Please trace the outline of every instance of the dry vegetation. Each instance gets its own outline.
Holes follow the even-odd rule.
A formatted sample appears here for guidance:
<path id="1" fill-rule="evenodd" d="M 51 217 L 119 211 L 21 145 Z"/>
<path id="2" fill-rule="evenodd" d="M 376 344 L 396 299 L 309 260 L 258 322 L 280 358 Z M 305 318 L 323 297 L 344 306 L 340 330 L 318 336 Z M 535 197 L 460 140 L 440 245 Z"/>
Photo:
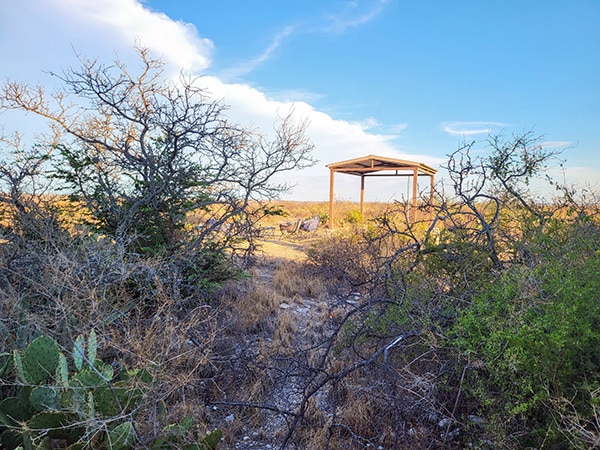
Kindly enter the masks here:
<path id="1" fill-rule="evenodd" d="M 37 88 L 10 81 L 0 90 L 0 109 L 16 109 L 45 117 L 52 123 L 51 133 L 27 149 L 18 134 L 0 137 L 8 159 L 0 168 L 0 445 L 6 449 L 63 448 L 240 449 L 553 448 L 597 448 L 600 444 L 600 202 L 593 190 L 576 191 L 548 180 L 558 196 L 542 201 L 530 190 L 530 179 L 543 176 L 556 155 L 529 132 L 516 137 L 489 136 L 487 151 L 471 155 L 472 142 L 449 155 L 446 167 L 451 194 L 440 188 L 415 210 L 402 203 L 368 205 L 362 218 L 355 203 L 337 202 L 334 229 L 328 229 L 328 204 L 255 200 L 278 198 L 287 186 L 275 183 L 273 175 L 310 166 L 312 146 L 305 136 L 306 122 L 295 122 L 292 111 L 275 124 L 272 138 L 228 122 L 222 104 L 210 101 L 193 80 L 164 81 L 161 63 L 139 48 L 140 64 L 137 75 L 118 62 L 110 66 L 82 58 L 82 67 L 56 76 L 66 86 L 49 96 Z M 322 225 L 311 232 L 278 225 L 316 216 Z"/>
<path id="2" fill-rule="evenodd" d="M 276 226 L 290 217 L 308 217 L 328 206 L 324 203 L 276 203 L 281 215 L 268 217 L 259 227 L 275 226 L 277 231 L 256 241 L 256 250 L 244 277 L 224 282 L 218 289 L 188 290 L 174 261 L 155 256 L 127 264 L 125 273 L 118 273 L 109 239 L 86 241 L 79 231 L 72 235 L 63 215 L 56 216 L 58 227 L 19 242 L 9 233 L 1 249 L 2 336 L 0 353 L 23 347 L 37 335 L 52 335 L 68 353 L 75 336 L 95 329 L 99 337 L 100 359 L 116 367 L 149 369 L 153 380 L 135 414 L 138 445 L 150 446 L 185 417 L 193 421 L 193 430 L 177 434 L 173 441 L 178 446 L 188 445 L 217 427 L 224 433 L 218 448 L 244 449 L 291 448 L 461 448 L 470 441 L 515 448 L 519 439 L 502 436 L 493 417 L 484 415 L 476 399 L 474 375 L 487 366 L 484 361 L 463 361 L 447 340 L 458 309 L 466 307 L 480 276 L 492 276 L 493 259 L 465 246 L 464 230 L 475 229 L 464 207 L 457 208 L 452 221 L 439 214 L 440 225 L 435 228 L 426 204 L 420 220 L 402 225 L 408 214 L 403 205 L 368 205 L 375 214 L 356 224 L 354 204 L 338 206 L 339 226 L 334 231 L 321 226 L 316 232 L 281 236 Z M 563 414 L 590 436 L 588 442 L 596 436 L 582 417 Z M 501 246 L 519 234 L 496 240 L 498 256 L 506 262 L 511 254 Z M 573 210 L 557 207 L 552 213 L 563 220 L 577 220 Z M 590 204 L 578 213 L 597 220 L 597 208 Z M 516 215 L 506 214 L 507 223 L 520 224 Z M 423 241 L 422 251 L 415 253 L 411 244 Z M 589 224 L 586 234 L 597 234 L 597 226 Z M 570 234 L 573 245 L 585 238 Z M 522 247 L 517 246 L 514 258 L 521 258 Z M 3 388 L 8 396 L 10 384 Z"/>

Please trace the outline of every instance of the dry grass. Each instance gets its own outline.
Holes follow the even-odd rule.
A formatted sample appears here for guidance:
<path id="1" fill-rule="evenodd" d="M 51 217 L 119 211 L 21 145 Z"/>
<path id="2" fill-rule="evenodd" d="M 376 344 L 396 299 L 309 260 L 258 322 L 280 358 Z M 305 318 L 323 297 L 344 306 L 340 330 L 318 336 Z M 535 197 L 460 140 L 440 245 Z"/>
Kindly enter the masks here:
<path id="1" fill-rule="evenodd" d="M 44 333 L 52 334 L 68 349 L 77 334 L 95 328 L 101 340 L 101 358 L 109 363 L 120 362 L 131 368 L 150 368 L 155 381 L 144 405 L 138 412 L 143 424 L 138 431 L 147 443 L 167 424 L 177 422 L 184 416 L 192 417 L 196 427 L 204 432 L 216 427 L 222 428 L 226 437 L 222 448 L 233 448 L 252 430 L 259 430 L 253 438 L 274 444 L 281 441 L 289 424 L 279 415 L 263 408 L 220 404 L 224 402 L 249 402 L 257 405 L 274 403 L 277 407 L 293 409 L 301 397 L 307 381 L 314 373 L 340 373 L 353 361 L 351 356 L 326 351 L 326 340 L 347 312 L 348 304 L 333 301 L 340 285 L 339 278 L 352 280 L 345 293 L 353 292 L 357 284 L 366 285 L 375 266 L 374 256 L 365 241 L 358 242 L 364 230 L 355 221 L 358 204 L 336 203 L 336 213 L 341 227 L 334 234 L 328 230 L 282 239 L 278 236 L 262 239 L 257 261 L 245 280 L 227 282 L 216 297 L 204 297 L 199 290 L 190 296 L 182 294 L 175 269 L 160 259 L 149 258 L 121 269 L 114 265 L 110 241 L 98 241 L 89 247 L 82 245 L 61 245 L 59 253 L 46 249 L 32 256 L 9 261 L 10 254 L 2 254 L 2 263 L 6 268 L 0 307 L 6 332 L 0 343 L 0 352 L 22 345 L 34 335 Z M 302 424 L 292 439 L 299 448 L 322 448 L 330 438 L 333 448 L 350 448 L 355 439 L 339 423 L 368 437 L 372 416 L 379 414 L 377 399 L 366 398 L 370 392 L 357 375 L 344 382 L 344 397 L 339 399 L 335 425 L 328 416 L 331 406 L 327 386 L 319 396 L 308 399 Z M 286 217 L 266 216 L 264 225 L 295 217 L 323 216 L 329 208 L 327 203 L 284 202 L 281 206 L 288 212 Z M 387 205 L 367 205 L 368 218 L 380 213 Z M 24 290 L 28 293 L 28 309 L 18 311 Z M 327 429 L 332 424 L 335 437 Z"/>
<path id="2" fill-rule="evenodd" d="M 291 299 L 304 298 L 323 300 L 326 294 L 326 289 L 321 279 L 309 276 L 306 272 L 303 267 L 294 262 L 288 262 L 280 265 L 278 269 L 273 275 L 272 288 L 284 296 Z"/>

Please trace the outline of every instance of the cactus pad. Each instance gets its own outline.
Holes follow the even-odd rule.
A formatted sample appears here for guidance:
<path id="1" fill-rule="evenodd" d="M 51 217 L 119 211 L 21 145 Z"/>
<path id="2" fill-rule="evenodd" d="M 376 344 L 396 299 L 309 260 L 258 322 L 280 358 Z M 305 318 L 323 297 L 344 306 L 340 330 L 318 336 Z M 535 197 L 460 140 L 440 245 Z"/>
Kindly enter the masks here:
<path id="1" fill-rule="evenodd" d="M 10 426 L 14 426 L 16 422 L 20 422 L 25 421 L 33 415 L 34 411 L 29 403 L 26 399 L 19 397 L 7 397 L 0 404 L 0 424 Z"/>
<path id="2" fill-rule="evenodd" d="M 135 430 L 133 424 L 130 422 L 124 422 L 108 432 L 108 449 L 113 450 L 123 450 L 131 448 L 135 442 L 136 438 Z"/>
<path id="3" fill-rule="evenodd" d="M 70 445 L 76 442 L 80 439 L 84 432 L 84 428 L 73 427 L 73 418 L 67 414 L 62 412 L 40 412 L 29 420 L 27 426 L 32 430 L 41 430 L 43 431 L 42 435 L 55 439 L 65 439 Z"/>
<path id="4" fill-rule="evenodd" d="M 30 343 L 23 355 L 23 366 L 25 379 L 32 384 L 38 384 L 45 380 L 50 375 L 54 374 L 59 362 L 59 349 L 57 343 L 51 338 L 47 336 L 40 336 Z"/>
<path id="5" fill-rule="evenodd" d="M 38 411 L 53 410 L 57 410 L 60 408 L 61 398 L 61 394 L 59 389 L 53 386 L 38 386 L 32 390 L 29 399 L 32 406 Z"/>

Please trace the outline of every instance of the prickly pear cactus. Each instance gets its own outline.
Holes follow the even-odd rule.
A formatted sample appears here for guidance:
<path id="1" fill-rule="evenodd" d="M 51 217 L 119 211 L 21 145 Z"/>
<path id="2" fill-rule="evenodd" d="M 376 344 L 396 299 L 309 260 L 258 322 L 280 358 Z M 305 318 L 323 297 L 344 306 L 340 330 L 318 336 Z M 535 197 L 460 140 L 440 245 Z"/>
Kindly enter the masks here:
<path id="1" fill-rule="evenodd" d="M 10 363 L 10 354 L 8 353 L 0 353 L 0 377 L 1 379 Z"/>
<path id="2" fill-rule="evenodd" d="M 131 422 L 124 422 L 108 432 L 107 441 L 108 449 L 113 450 L 123 450 L 131 448 L 135 442 L 136 438 L 135 428 Z"/>
<path id="3" fill-rule="evenodd" d="M 202 448 L 206 450 L 215 450 L 222 437 L 222 433 L 221 430 L 215 430 L 210 433 L 206 435 L 202 441 Z"/>
<path id="4" fill-rule="evenodd" d="M 47 336 L 40 336 L 30 343 L 23 355 L 22 360 L 23 375 L 27 382 L 33 384 L 38 384 L 45 380 L 50 376 L 54 374 L 59 363 L 59 357 L 60 351 L 56 342 L 51 338 Z"/>
<path id="5" fill-rule="evenodd" d="M 143 401 L 144 387 L 153 380 L 146 370 L 127 371 L 125 367 L 115 375 L 113 367 L 97 359 L 97 334 L 92 330 L 86 340 L 80 335 L 74 343 L 71 365 L 54 340 L 47 336 L 41 336 L 32 341 L 24 351 L 13 350 L 11 359 L 10 353 L 0 354 L 0 368 L 4 373 L 3 383 L 12 383 L 5 375 L 16 376 L 17 380 L 12 381 L 19 389 L 19 396 L 6 398 L 0 402 L 0 449 L 33 448 L 54 448 L 58 440 L 69 445 L 72 450 L 91 445 L 87 440 L 92 435 L 94 442 L 93 446 L 115 450 L 130 448 L 135 444 L 136 434 L 133 422 L 123 422 L 125 413 L 131 413 Z M 5 370 L 12 361 L 12 370 Z"/>
<path id="6" fill-rule="evenodd" d="M 29 395 L 25 394 L 22 394 L 18 397 L 9 397 L 0 402 L 0 425 L 9 426 L 16 426 L 19 422 L 23 422 L 29 419 L 33 415 L 35 411 L 28 399 Z"/>
<path id="7" fill-rule="evenodd" d="M 59 410 L 61 406 L 61 390 L 55 386 L 36 386 L 31 392 L 29 399 L 31 406 L 38 411 L 53 410 Z"/>

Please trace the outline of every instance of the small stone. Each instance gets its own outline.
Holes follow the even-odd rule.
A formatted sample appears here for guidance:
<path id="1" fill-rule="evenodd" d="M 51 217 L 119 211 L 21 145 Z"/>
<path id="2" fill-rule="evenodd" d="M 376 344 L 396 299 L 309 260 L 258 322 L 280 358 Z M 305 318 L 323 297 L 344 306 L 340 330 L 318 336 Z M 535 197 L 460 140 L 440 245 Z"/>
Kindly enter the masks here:
<path id="1" fill-rule="evenodd" d="M 232 423 L 235 419 L 235 417 L 233 413 L 225 417 L 224 421 L 228 423 Z"/>
<path id="2" fill-rule="evenodd" d="M 289 309 L 290 307 L 290 305 L 286 303 L 281 303 L 280 306 L 281 309 Z"/>
<path id="3" fill-rule="evenodd" d="M 468 417 L 471 422 L 477 425 L 483 425 L 484 423 L 484 419 L 478 416 L 474 415 L 469 415 Z"/>
<path id="4" fill-rule="evenodd" d="M 448 418 L 443 418 L 438 422 L 438 426 L 441 428 L 446 428 L 452 424 L 452 419 Z"/>

